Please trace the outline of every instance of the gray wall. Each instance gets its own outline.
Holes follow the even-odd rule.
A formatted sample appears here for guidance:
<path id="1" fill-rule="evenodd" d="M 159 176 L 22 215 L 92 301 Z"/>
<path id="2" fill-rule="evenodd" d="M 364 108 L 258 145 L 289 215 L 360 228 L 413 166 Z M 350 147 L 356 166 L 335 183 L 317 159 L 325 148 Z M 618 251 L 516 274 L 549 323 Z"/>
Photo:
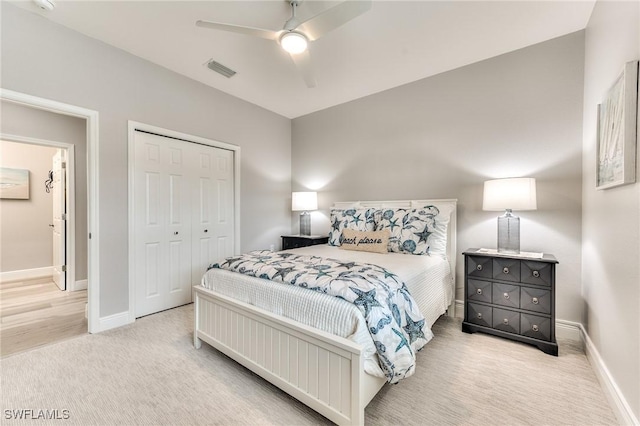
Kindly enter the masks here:
<path id="1" fill-rule="evenodd" d="M 290 120 L 201 84 L 144 60 L 51 22 L 2 1 L 1 39 L 2 87 L 8 89 L 99 111 L 99 182 L 100 317 L 128 311 L 128 279 L 127 120 L 133 120 L 173 130 L 242 146 L 241 185 L 241 251 L 267 247 L 271 244 L 279 244 L 279 235 L 290 230 L 290 211 L 289 205 L 291 182 L 291 133 Z"/>
<path id="2" fill-rule="evenodd" d="M 52 266 L 53 253 L 52 248 L 53 242 L 52 231 L 49 225 L 52 221 L 53 210 L 52 194 L 45 191 L 44 183 L 48 176 L 48 172 L 52 167 L 52 158 L 56 151 L 55 148 L 15 143 L 0 140 L 0 166 L 12 168 L 29 170 L 29 186 L 30 196 L 28 200 L 0 199 L 0 271 L 4 272 L 48 267 Z"/>
<path id="3" fill-rule="evenodd" d="M 482 187 L 486 179 L 515 176 L 536 177 L 538 185 L 538 211 L 521 211 L 521 250 L 553 253 L 558 259 L 557 315 L 562 319 L 578 321 L 582 318 L 580 254 L 581 250 L 581 134 L 584 50 L 584 35 L 578 32 L 295 119 L 292 126 L 293 189 L 318 188 L 320 209 L 313 217 L 312 233 L 328 231 L 328 209 L 333 201 L 441 198 L 457 198 L 459 202 L 458 223 L 458 252 L 470 247 L 496 247 L 496 219 L 500 212 L 482 212 Z M 462 299 L 463 264 L 460 260 L 457 273 L 458 299 Z"/>
<path id="4" fill-rule="evenodd" d="M 0 131 L 8 134 L 73 144 L 75 151 L 75 208 L 76 230 L 75 246 L 76 280 L 83 280 L 87 278 L 87 168 L 86 133 L 86 120 L 78 118 L 54 113 L 3 101 L 0 104 Z"/>
<path id="5" fill-rule="evenodd" d="M 596 105 L 601 103 L 606 92 L 620 74 L 626 62 L 640 59 L 640 3 L 597 1 L 586 31 L 585 57 L 583 191 L 583 291 L 586 301 L 585 325 L 588 333 L 614 380 L 624 395 L 636 418 L 640 419 L 640 185 L 636 183 L 607 190 L 595 191 L 596 137 Z"/>

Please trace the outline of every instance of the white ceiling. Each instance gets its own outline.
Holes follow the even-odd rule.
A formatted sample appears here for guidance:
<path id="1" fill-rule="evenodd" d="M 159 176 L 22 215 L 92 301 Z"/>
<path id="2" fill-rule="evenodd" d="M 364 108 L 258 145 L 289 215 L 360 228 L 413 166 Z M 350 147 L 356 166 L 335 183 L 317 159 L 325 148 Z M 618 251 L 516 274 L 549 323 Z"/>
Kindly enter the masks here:
<path id="1" fill-rule="evenodd" d="M 288 55 L 275 42 L 227 32 L 198 28 L 193 24 L 200 19 L 268 29 L 279 30 L 290 15 L 290 7 L 285 0 L 239 1 L 76 1 L 56 0 L 57 7 L 51 12 L 42 11 L 29 1 L 17 1 L 18 5 L 56 22 L 198 81 L 287 117 L 293 118 L 453 69 L 585 28 L 595 1 L 374 1 L 371 10 L 310 44 L 310 52 L 318 86 L 312 89 L 307 88 Z M 299 17 L 304 20 L 340 2 L 304 0 L 298 9 Z M 236 71 L 236 75 L 229 80 L 203 66 L 211 58 Z"/>

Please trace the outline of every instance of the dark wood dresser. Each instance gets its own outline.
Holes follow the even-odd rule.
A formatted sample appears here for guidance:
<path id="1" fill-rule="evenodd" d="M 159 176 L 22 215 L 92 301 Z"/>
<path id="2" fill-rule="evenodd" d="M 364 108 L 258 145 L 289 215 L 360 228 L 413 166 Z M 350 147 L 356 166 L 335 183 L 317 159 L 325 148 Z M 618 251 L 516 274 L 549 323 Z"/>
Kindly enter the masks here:
<path id="1" fill-rule="evenodd" d="M 465 257 L 465 315 L 461 330 L 468 333 L 482 332 L 534 345 L 546 353 L 557 356 L 558 350 L 555 335 L 555 267 L 558 262 L 553 255 L 545 254 L 540 258 L 483 251 L 479 249 L 469 249 L 463 253 Z"/>
<path id="2" fill-rule="evenodd" d="M 286 236 L 281 236 L 282 240 L 282 249 L 285 250 L 315 245 L 326 244 L 328 243 L 328 236 L 314 235 L 309 236 L 299 235 L 284 235 Z"/>

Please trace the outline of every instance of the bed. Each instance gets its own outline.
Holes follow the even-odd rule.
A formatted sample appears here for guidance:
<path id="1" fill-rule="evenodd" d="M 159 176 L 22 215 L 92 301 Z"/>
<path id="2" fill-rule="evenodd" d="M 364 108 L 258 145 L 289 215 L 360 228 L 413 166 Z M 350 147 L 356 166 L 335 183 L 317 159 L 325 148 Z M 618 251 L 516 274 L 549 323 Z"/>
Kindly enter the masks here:
<path id="1" fill-rule="evenodd" d="M 194 323 L 194 347 L 199 348 L 204 341 L 272 383 L 337 424 L 364 424 L 364 408 L 387 381 L 380 373 L 373 344 L 360 314 L 347 302 L 325 294 L 213 268 L 205 273 L 201 285 L 194 287 L 195 316 Z M 327 245 L 294 249 L 287 253 L 375 264 L 391 270 L 405 282 L 430 327 L 442 313 L 454 315 L 456 212 L 456 200 L 404 200 L 406 201 L 335 203 L 333 209 L 348 209 L 354 206 L 363 209 L 414 209 L 424 206 L 437 206 L 448 217 L 442 255 L 417 256 L 397 253 L 381 254 L 347 250 Z M 351 307 L 339 306 L 341 302 Z"/>

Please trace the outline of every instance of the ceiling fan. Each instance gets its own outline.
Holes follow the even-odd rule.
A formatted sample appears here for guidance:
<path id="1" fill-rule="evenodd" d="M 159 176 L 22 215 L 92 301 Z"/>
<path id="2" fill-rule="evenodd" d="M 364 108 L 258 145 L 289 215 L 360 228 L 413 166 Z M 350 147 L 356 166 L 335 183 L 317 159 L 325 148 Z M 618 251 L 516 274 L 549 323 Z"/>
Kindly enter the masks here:
<path id="1" fill-rule="evenodd" d="M 308 88 L 316 87 L 316 80 L 311 66 L 310 55 L 307 47 L 309 42 L 317 39 L 367 11 L 371 8 L 371 0 L 345 1 L 303 22 L 297 20 L 296 11 L 302 0 L 285 0 L 291 5 L 292 15 L 290 19 L 286 21 L 282 30 L 277 31 L 199 20 L 195 24 L 200 27 L 227 31 L 254 36 L 278 42 L 283 49 L 289 53 L 296 66 L 301 73 Z"/>

